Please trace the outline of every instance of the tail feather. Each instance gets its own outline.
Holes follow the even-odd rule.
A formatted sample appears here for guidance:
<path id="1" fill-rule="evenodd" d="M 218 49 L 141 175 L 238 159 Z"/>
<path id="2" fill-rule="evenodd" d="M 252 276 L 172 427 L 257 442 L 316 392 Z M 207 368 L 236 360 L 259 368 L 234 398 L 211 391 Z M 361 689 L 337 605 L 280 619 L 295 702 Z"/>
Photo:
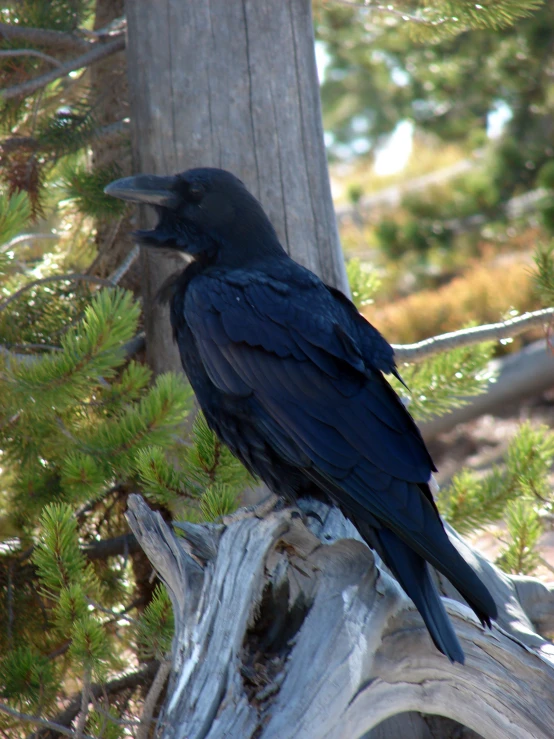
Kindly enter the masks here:
<path id="1" fill-rule="evenodd" d="M 436 647 L 453 662 L 465 663 L 464 653 L 435 586 L 432 580 L 427 564 L 424 559 L 414 552 L 392 532 L 386 529 L 372 530 L 372 543 L 376 545 L 375 538 L 380 543 L 376 547 L 385 563 L 393 573 L 401 586 L 414 603 L 422 617 Z"/>

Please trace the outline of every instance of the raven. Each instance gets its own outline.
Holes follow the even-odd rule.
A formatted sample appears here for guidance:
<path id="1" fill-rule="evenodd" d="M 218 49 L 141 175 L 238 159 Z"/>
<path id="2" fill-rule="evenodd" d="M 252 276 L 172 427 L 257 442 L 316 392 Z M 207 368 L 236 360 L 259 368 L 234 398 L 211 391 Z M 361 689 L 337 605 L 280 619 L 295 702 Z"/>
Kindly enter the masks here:
<path id="1" fill-rule="evenodd" d="M 489 591 L 451 543 L 445 531 L 428 484 L 435 467 L 416 425 L 383 374 L 397 374 L 392 347 L 340 291 L 327 285 L 287 255 L 261 205 L 234 174 L 215 168 L 196 168 L 174 176 L 141 175 L 117 180 L 106 187 L 105 193 L 122 199 L 154 206 L 158 216 L 157 227 L 134 234 L 141 245 L 180 251 L 192 257 L 190 264 L 168 286 L 172 326 L 184 368 L 210 427 L 251 472 L 289 502 L 306 495 L 329 498 L 352 520 L 368 544 L 377 551 L 419 611 L 437 648 L 451 660 L 463 663 L 465 656 L 432 580 L 427 562 L 444 574 L 467 601 L 484 626 L 498 615 Z"/>

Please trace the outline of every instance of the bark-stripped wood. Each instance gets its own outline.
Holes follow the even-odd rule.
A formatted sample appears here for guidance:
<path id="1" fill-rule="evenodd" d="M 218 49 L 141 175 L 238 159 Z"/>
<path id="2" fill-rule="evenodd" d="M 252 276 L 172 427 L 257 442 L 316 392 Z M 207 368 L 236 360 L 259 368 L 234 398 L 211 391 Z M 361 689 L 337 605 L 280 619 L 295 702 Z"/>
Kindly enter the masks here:
<path id="1" fill-rule="evenodd" d="M 319 516 L 303 515 L 297 510 L 238 512 L 221 525 L 181 524 L 183 537 L 175 536 L 158 513 L 153 513 L 139 496 L 130 496 L 128 520 L 142 547 L 168 588 L 173 602 L 176 626 L 171 677 L 158 731 L 163 739 L 250 739 L 339 739 L 360 737 L 390 717 L 410 710 L 449 717 L 488 739 L 551 739 L 554 722 L 554 661 L 552 645 L 535 632 L 517 597 L 517 585 L 478 556 L 475 563 L 501 603 L 500 623 L 491 631 L 483 629 L 467 607 L 452 599 L 446 604 L 466 654 L 466 665 L 452 664 L 434 648 L 415 608 L 338 511 L 310 502 L 303 507 Z M 302 520 L 311 522 L 309 531 Z"/>
<path id="2" fill-rule="evenodd" d="M 166 0 L 127 0 L 128 38 L 127 53 L 136 171 L 167 175 L 198 166 L 222 167 L 238 175 L 261 201 L 289 253 L 331 283 L 348 292 L 344 265 L 332 203 L 323 137 L 310 0 Z M 143 266 L 148 361 L 155 370 L 180 369 L 180 360 L 170 338 L 165 311 L 153 301 L 161 282 L 176 269 L 175 264 L 145 252 Z"/>

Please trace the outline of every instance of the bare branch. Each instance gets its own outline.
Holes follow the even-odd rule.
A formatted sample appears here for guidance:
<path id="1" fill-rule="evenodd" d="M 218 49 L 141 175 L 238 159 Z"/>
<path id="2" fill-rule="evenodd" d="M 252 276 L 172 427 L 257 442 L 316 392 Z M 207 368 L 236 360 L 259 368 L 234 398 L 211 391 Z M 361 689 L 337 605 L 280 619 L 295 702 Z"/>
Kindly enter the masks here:
<path id="1" fill-rule="evenodd" d="M 87 46 L 92 47 L 86 53 L 63 64 L 60 67 L 34 79 L 30 80 L 6 89 L 2 93 L 2 97 L 7 100 L 25 95 L 29 95 L 48 84 L 68 74 L 73 71 L 86 67 L 106 57 L 123 50 L 125 47 L 125 37 L 123 34 L 116 37 L 109 37 L 113 39 L 108 42 L 98 42 L 92 45 L 88 44 Z"/>
<path id="2" fill-rule="evenodd" d="M 15 710 L 3 703 L 0 703 L 0 712 L 7 714 L 22 721 L 28 722 L 40 726 L 68 737 L 75 737 L 77 736 L 76 732 L 61 724 L 44 719 L 40 717 L 28 715 Z M 89 735 L 81 734 L 81 739 L 95 739 Z"/>
<path id="3" fill-rule="evenodd" d="M 77 724 L 76 735 L 78 739 L 82 739 L 84 736 L 84 731 L 89 711 L 89 698 L 91 681 L 90 680 L 90 667 L 86 667 L 83 678 L 83 689 L 81 695 L 81 707 Z"/>
<path id="4" fill-rule="evenodd" d="M 125 275 L 139 256 L 140 252 L 140 247 L 136 244 L 124 260 L 110 276 L 109 279 L 115 285 L 117 285 Z"/>
<path id="5" fill-rule="evenodd" d="M 124 134 L 129 133 L 130 129 L 130 118 L 126 118 L 101 127 L 94 132 L 94 135 L 99 138 L 106 139 Z"/>
<path id="6" fill-rule="evenodd" d="M 157 672 L 159 664 L 158 660 L 153 660 L 137 671 L 112 680 L 103 684 L 91 684 L 90 689 L 90 694 L 95 699 L 105 696 L 115 695 L 128 690 L 133 690 L 149 682 Z M 34 739 L 44 739 L 54 737 L 56 732 L 74 737 L 75 733 L 67 728 L 79 713 L 81 706 L 81 692 L 73 697 L 68 706 L 56 716 L 54 727 L 46 726 L 46 722 L 42 722 L 45 728 L 34 735 Z"/>
<path id="7" fill-rule="evenodd" d="M 5 57 L 32 56 L 39 58 L 57 67 L 62 67 L 62 62 L 55 58 L 43 52 L 33 49 L 16 49 L 12 50 L 0 50 L 0 58 Z"/>
<path id="8" fill-rule="evenodd" d="M 28 233 L 26 234 L 21 234 L 4 243 L 0 248 L 0 252 L 5 252 L 19 244 L 28 241 L 33 241 L 43 239 L 50 239 L 55 240 L 59 239 L 58 234 L 50 233 Z"/>
<path id="9" fill-rule="evenodd" d="M 396 358 L 401 361 L 409 362 L 418 361 L 439 352 L 476 344 L 486 341 L 507 339 L 517 335 L 531 328 L 547 324 L 554 318 L 554 308 L 547 308 L 541 310 L 530 312 L 506 321 L 464 329 L 429 338 L 413 344 L 399 345 L 393 345 Z"/>
<path id="10" fill-rule="evenodd" d="M 100 39 L 125 32 L 127 25 L 126 17 L 124 15 L 113 20 L 101 29 L 93 30 L 83 28 L 79 29 L 80 34 L 88 38 L 95 39 Z"/>
<path id="11" fill-rule="evenodd" d="M 71 34 L 48 29 L 24 27 L 19 25 L 4 23 L 0 23 L 0 38 L 10 40 L 21 40 L 33 44 L 55 48 L 56 50 L 77 51 L 83 52 L 90 48 L 91 44 L 83 39 Z"/>
<path id="12" fill-rule="evenodd" d="M 145 699 L 143 705 L 142 715 L 140 721 L 140 725 L 135 739 L 148 739 L 151 725 L 153 722 L 153 716 L 156 704 L 166 682 L 171 670 L 171 661 L 167 659 L 161 662 L 157 673 Z"/>

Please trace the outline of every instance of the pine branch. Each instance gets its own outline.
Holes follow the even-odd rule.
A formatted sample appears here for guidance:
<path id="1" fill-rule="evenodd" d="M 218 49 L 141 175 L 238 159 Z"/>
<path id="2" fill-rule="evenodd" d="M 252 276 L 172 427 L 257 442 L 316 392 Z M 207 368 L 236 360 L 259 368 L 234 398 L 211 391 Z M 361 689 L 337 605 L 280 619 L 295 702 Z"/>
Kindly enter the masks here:
<path id="1" fill-rule="evenodd" d="M 396 359 L 400 361 L 411 362 L 418 361 L 436 353 L 450 349 L 468 346 L 486 341 L 507 339 L 517 335 L 531 328 L 547 324 L 554 316 L 554 308 L 548 308 L 531 312 L 506 321 L 464 329 L 429 338 L 413 344 L 399 345 L 393 345 Z"/>
<path id="2" fill-rule="evenodd" d="M 7 714 L 22 721 L 34 724 L 43 727 L 48 730 L 70 737 L 77 737 L 77 733 L 74 731 L 61 724 L 44 719 L 40 717 L 28 715 L 15 710 L 3 703 L 0 703 L 0 712 Z M 81 739 L 93 739 L 95 738 L 85 734 L 81 734 Z"/>
<path id="3" fill-rule="evenodd" d="M 113 40 L 105 43 L 101 41 L 93 44 L 91 49 L 86 53 L 63 64 L 58 68 L 36 78 L 27 81 L 6 89 L 2 91 L 2 99 L 7 100 L 31 94 L 50 83 L 68 74 L 73 71 L 81 69 L 88 66 L 124 49 L 125 47 L 125 37 L 123 34 L 115 37 L 109 37 Z"/>
<path id="4" fill-rule="evenodd" d="M 90 282 L 108 287 L 114 287 L 113 282 L 108 279 L 102 278 L 92 275 L 76 273 L 61 275 L 54 275 L 36 280 L 28 283 L 8 297 L 7 299 L 0 303 L 0 313 L 9 305 L 16 300 L 27 291 L 39 285 L 51 282 L 68 281 L 81 281 Z"/>
<path id="5" fill-rule="evenodd" d="M 0 38 L 8 40 L 20 40 L 41 46 L 51 47 L 57 50 L 76 51 L 85 51 L 90 48 L 92 44 L 83 39 L 78 36 L 63 32 L 48 29 L 27 27 L 14 24 L 0 23 Z"/>
<path id="6" fill-rule="evenodd" d="M 451 20 L 450 18 L 442 18 L 432 21 L 420 16 L 415 15 L 397 8 L 389 4 L 388 5 L 376 4 L 369 0 L 361 0 L 361 2 L 355 2 L 355 0 L 332 0 L 333 4 L 338 4 L 343 5 L 361 10 L 362 9 L 384 13 L 390 16 L 396 17 L 402 20 L 433 27 L 439 26 Z"/>
<path id="7" fill-rule="evenodd" d="M 33 49 L 16 49 L 12 50 L 0 50 L 0 58 L 6 57 L 33 56 L 39 58 L 57 67 L 61 67 L 64 65 L 59 60 L 43 52 Z"/>
<path id="8" fill-rule="evenodd" d="M 19 149 L 27 149 L 34 151 L 45 150 L 46 148 L 43 143 L 33 136 L 13 136 L 0 142 L 0 151 L 4 154 L 9 154 Z M 91 133 L 91 137 L 95 138 L 106 139 L 128 133 L 130 129 L 130 119 L 125 119 L 94 129 Z"/>

